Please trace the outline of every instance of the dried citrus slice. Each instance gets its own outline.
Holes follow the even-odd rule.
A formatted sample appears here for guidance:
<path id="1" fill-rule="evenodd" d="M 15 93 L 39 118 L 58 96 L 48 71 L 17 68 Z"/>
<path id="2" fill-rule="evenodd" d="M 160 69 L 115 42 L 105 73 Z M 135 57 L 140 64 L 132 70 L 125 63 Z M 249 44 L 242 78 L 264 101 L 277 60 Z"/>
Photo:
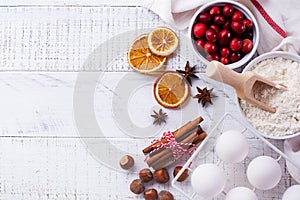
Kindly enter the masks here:
<path id="1" fill-rule="evenodd" d="M 148 34 L 144 34 L 137 37 L 132 44 L 129 49 L 128 56 L 127 54 L 129 64 L 131 68 L 139 72 L 144 73 L 151 73 L 158 70 L 163 67 L 166 60 L 166 57 L 161 56 L 153 54 L 149 48 L 147 40 L 148 38 Z"/>
<path id="2" fill-rule="evenodd" d="M 158 55 L 164 56 L 168 56 L 172 54 L 177 48 L 179 43 L 179 40 L 175 33 L 171 30 L 165 27 L 158 27 L 150 32 L 148 38 L 148 44 L 152 52 Z"/>
<path id="3" fill-rule="evenodd" d="M 178 108 L 182 106 L 188 99 L 190 95 L 190 88 L 188 84 L 182 75 L 176 72 L 172 71 L 167 71 L 158 77 L 154 84 L 154 96 L 157 102 L 164 107 L 169 108 Z"/>

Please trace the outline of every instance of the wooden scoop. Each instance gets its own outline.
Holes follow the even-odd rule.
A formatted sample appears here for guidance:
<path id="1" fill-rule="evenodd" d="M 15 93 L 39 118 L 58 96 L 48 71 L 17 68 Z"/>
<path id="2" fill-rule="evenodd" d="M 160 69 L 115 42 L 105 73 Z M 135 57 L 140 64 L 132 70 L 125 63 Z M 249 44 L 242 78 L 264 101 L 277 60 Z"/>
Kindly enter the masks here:
<path id="1" fill-rule="evenodd" d="M 275 113 L 276 109 L 254 98 L 254 83 L 260 82 L 275 88 L 280 89 L 286 89 L 286 87 L 275 83 L 251 71 L 247 71 L 242 74 L 236 72 L 225 66 L 221 63 L 217 61 L 212 61 L 207 65 L 206 74 L 208 77 L 217 81 L 225 83 L 235 88 L 238 97 L 268 112 Z"/>

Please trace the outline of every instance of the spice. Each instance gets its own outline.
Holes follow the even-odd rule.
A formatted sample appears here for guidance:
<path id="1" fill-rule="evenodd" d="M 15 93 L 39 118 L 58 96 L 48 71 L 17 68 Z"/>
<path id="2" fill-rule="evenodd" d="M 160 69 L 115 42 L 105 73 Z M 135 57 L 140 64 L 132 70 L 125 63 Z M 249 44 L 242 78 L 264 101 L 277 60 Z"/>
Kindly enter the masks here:
<path id="1" fill-rule="evenodd" d="M 165 118 L 166 119 L 168 115 L 161 110 L 163 109 L 161 109 L 157 112 L 154 110 L 153 109 L 154 114 L 150 116 L 154 118 L 154 123 L 153 121 L 154 126 L 155 124 L 162 125 L 160 124 L 164 122 L 165 124 L 166 122 Z"/>
<path id="2" fill-rule="evenodd" d="M 191 68 L 188 60 L 186 63 L 185 70 L 175 70 L 179 73 L 183 74 L 183 75 L 187 81 L 188 81 L 191 86 L 192 84 L 192 79 L 197 79 L 200 78 L 196 75 L 194 74 L 198 72 L 195 71 L 196 67 L 196 65 L 192 67 Z"/>
<path id="3" fill-rule="evenodd" d="M 201 103 L 203 108 L 206 104 L 206 102 L 211 103 L 209 104 L 213 104 L 211 100 L 211 98 L 216 97 L 212 95 L 213 88 L 212 88 L 208 90 L 207 87 L 206 87 L 202 89 L 198 87 L 196 87 L 198 92 L 199 93 L 192 98 L 196 98 L 198 99 L 198 103 L 202 102 Z"/>

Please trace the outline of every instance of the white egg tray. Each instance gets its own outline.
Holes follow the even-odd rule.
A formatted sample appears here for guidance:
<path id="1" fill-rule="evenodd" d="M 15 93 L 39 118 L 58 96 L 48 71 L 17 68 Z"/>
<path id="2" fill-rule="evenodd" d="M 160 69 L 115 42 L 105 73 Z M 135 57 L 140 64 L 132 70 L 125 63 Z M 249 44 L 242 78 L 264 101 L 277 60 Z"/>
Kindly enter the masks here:
<path id="1" fill-rule="evenodd" d="M 260 199 L 282 199 L 282 194 L 279 196 L 273 196 L 279 193 L 274 191 L 284 191 L 288 187 L 290 183 L 286 183 L 284 176 L 289 176 L 284 172 L 285 168 L 285 159 L 287 160 L 296 166 L 295 162 L 286 156 L 283 152 L 263 137 L 257 134 L 253 131 L 251 131 L 251 127 L 247 127 L 247 125 L 227 112 L 208 134 L 207 138 L 202 142 L 192 156 L 188 160 L 178 174 L 172 181 L 171 185 L 188 199 L 193 200 L 201 200 L 208 199 L 202 197 L 193 191 L 191 184 L 191 176 L 195 168 L 204 163 L 213 163 L 222 168 L 226 175 L 226 185 L 222 193 L 211 199 L 225 199 L 226 194 L 231 188 L 242 186 L 254 190 L 259 200 Z M 269 156 L 277 160 L 281 167 L 282 171 L 282 176 L 278 185 L 269 190 L 264 190 L 255 189 L 248 181 L 246 174 L 248 164 L 256 157 L 260 156 L 263 151 L 265 156 Z M 224 164 L 215 152 L 215 145 L 218 138 L 224 131 L 233 130 L 233 129 L 241 132 L 247 139 L 249 146 L 249 154 L 241 163 L 235 164 Z M 189 178 L 185 181 L 181 182 L 176 181 L 186 168 L 189 170 L 190 174 Z M 296 167 L 300 170 L 299 166 Z"/>

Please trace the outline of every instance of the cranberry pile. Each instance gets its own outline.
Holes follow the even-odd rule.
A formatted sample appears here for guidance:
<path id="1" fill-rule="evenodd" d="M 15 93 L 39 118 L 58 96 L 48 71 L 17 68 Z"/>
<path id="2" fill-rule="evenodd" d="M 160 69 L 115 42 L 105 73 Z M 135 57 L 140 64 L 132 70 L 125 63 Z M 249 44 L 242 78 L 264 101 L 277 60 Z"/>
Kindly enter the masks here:
<path id="1" fill-rule="evenodd" d="M 220 61 L 224 64 L 229 64 L 240 60 L 244 56 L 252 50 L 253 46 L 252 40 L 253 38 L 253 22 L 245 17 L 243 13 L 235 8 L 231 4 L 227 4 L 223 6 L 214 6 L 207 11 L 199 14 L 197 17 L 192 29 L 193 38 L 197 47 L 199 48 L 203 47 L 206 51 L 211 59 Z"/>

